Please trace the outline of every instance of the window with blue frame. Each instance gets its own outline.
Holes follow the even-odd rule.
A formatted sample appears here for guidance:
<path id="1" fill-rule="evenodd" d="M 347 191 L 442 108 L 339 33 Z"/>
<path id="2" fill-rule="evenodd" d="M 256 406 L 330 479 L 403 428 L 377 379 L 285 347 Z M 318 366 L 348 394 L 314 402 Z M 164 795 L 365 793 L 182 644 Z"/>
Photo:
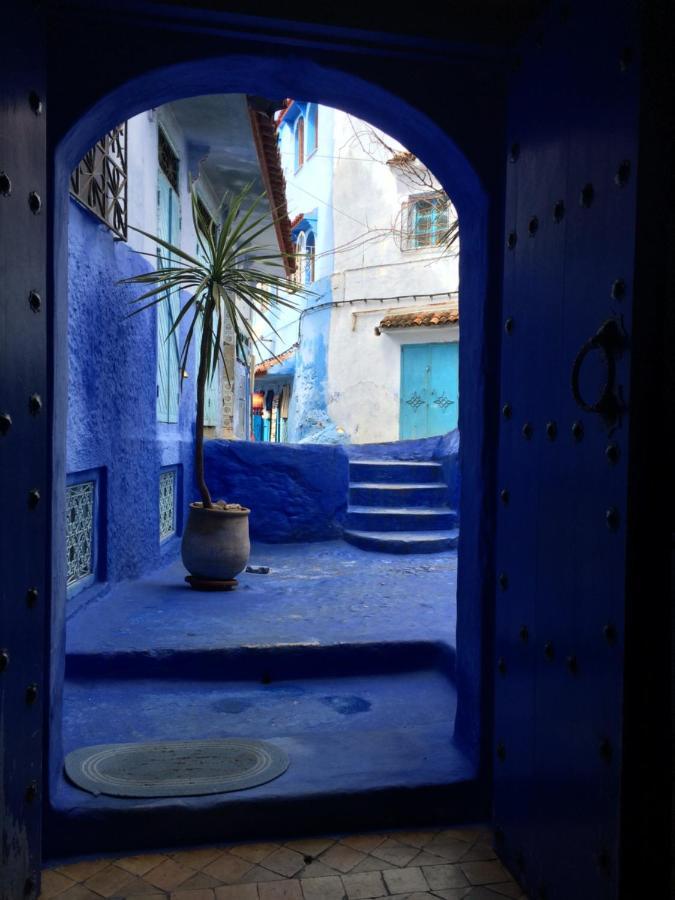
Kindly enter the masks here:
<path id="1" fill-rule="evenodd" d="M 296 265 L 294 276 L 295 281 L 300 284 L 304 284 L 305 272 L 306 235 L 305 231 L 300 231 L 297 236 L 295 243 Z"/>
<path id="2" fill-rule="evenodd" d="M 304 119 L 301 115 L 296 121 L 294 135 L 294 157 L 295 169 L 296 171 L 302 167 L 305 157 L 305 147 L 304 143 L 305 139 L 304 134 Z"/>
<path id="3" fill-rule="evenodd" d="M 313 231 L 308 231 L 305 240 L 305 252 L 303 270 L 303 283 L 307 285 L 311 284 L 315 279 L 315 236 Z"/>
<path id="4" fill-rule="evenodd" d="M 318 105 L 313 103 L 307 106 L 307 114 L 306 156 L 309 157 L 318 147 Z"/>
<path id="5" fill-rule="evenodd" d="M 66 491 L 66 544 L 67 566 L 67 587 L 69 596 L 93 583 L 98 578 L 98 560 L 100 508 L 101 504 L 100 473 L 97 469 L 68 475 Z"/>
<path id="6" fill-rule="evenodd" d="M 402 246 L 406 249 L 415 249 L 440 246 L 444 241 L 449 228 L 448 201 L 444 195 L 435 195 L 413 198 L 407 203 L 407 211 L 402 218 L 405 230 Z"/>

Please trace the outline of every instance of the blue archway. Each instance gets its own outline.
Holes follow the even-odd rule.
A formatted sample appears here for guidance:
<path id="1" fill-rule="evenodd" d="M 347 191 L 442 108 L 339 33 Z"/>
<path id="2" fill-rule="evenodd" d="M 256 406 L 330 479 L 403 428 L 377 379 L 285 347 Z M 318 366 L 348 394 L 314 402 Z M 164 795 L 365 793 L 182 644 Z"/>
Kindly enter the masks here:
<path id="1" fill-rule="evenodd" d="M 462 301 L 462 331 L 460 372 L 462 453 L 461 474 L 462 492 L 458 592 L 457 659 L 458 710 L 455 735 L 473 759 L 479 779 L 488 773 L 485 751 L 492 690 L 485 680 L 488 629 L 490 621 L 491 572 L 486 562 L 492 558 L 493 540 L 490 517 L 493 457 L 490 405 L 496 386 L 487 382 L 487 373 L 498 372 L 496 352 L 490 345 L 488 322 L 498 304 L 489 294 L 490 233 L 494 217 L 499 211 L 489 207 L 487 190 L 463 149 L 465 134 L 449 135 L 426 114 L 394 94 L 362 78 L 300 59 L 290 66 L 277 59 L 245 55 L 232 55 L 154 68 L 107 93 L 69 128 L 56 146 L 53 179 L 53 377 L 54 389 L 53 420 L 54 436 L 52 558 L 52 619 L 50 781 L 53 786 L 61 773 L 60 721 L 65 635 L 64 599 L 58 586 L 65 584 L 59 523 L 63 521 L 65 473 L 64 469 L 66 389 L 67 251 L 67 199 L 69 173 L 92 143 L 122 120 L 150 108 L 184 97 L 233 92 L 272 96 L 298 96 L 347 111 L 388 132 L 425 162 L 452 198 L 461 222 L 462 252 L 459 266 Z M 485 815 L 486 808 L 480 808 L 475 815 Z"/>

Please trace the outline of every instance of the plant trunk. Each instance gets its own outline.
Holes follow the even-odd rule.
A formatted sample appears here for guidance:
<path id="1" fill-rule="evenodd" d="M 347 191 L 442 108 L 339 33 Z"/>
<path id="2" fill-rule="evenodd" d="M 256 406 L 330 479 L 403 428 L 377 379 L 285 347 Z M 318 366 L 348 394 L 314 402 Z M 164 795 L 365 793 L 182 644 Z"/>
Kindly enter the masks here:
<path id="1" fill-rule="evenodd" d="M 210 302 L 207 301 L 207 312 L 204 317 L 199 352 L 199 363 L 197 385 L 197 404 L 195 450 L 195 475 L 198 489 L 202 498 L 204 508 L 213 508 L 213 503 L 204 476 L 204 454 L 203 450 L 204 436 L 204 408 L 206 380 L 208 375 L 207 358 L 207 342 L 211 340 L 212 324 L 212 313 Z"/>

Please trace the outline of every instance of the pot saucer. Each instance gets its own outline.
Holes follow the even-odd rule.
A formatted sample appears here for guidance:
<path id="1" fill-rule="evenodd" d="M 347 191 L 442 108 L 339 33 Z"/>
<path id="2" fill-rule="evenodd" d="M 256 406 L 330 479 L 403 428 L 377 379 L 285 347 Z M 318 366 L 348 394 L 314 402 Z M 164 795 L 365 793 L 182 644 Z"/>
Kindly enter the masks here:
<path id="1" fill-rule="evenodd" d="M 217 580 L 200 578 L 197 576 L 189 575 L 185 577 L 185 581 L 190 585 L 193 590 L 208 591 L 230 591 L 236 588 L 238 584 L 237 579 L 223 580 Z"/>

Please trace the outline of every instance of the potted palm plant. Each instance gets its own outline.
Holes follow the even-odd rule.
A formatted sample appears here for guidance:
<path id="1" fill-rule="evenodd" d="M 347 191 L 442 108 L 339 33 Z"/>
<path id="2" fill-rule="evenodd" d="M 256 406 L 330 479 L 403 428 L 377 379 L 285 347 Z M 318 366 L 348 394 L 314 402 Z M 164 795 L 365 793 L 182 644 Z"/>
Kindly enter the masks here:
<path id="1" fill-rule="evenodd" d="M 284 269 L 284 255 L 271 252 L 258 242 L 269 226 L 267 214 L 259 212 L 264 193 L 248 202 L 251 185 L 223 200 L 224 218 L 219 229 L 204 213 L 193 185 L 191 193 L 192 217 L 199 247 L 196 257 L 153 234 L 134 228 L 157 244 L 158 269 L 122 279 L 120 283 L 150 286 L 132 302 L 141 305 L 129 315 L 134 315 L 176 296 L 180 297 L 180 307 L 169 333 L 182 331 L 183 336 L 179 369 L 185 370 L 193 337 L 197 342 L 198 365 L 195 452 L 195 477 L 201 501 L 191 503 L 181 547 L 183 561 L 190 574 L 192 587 L 234 586 L 233 577 L 245 568 L 250 550 L 248 523 L 249 509 L 223 499 L 214 502 L 205 479 L 203 444 L 205 393 L 207 383 L 216 373 L 220 355 L 230 378 L 221 347 L 221 338 L 228 323 L 232 325 L 237 348 L 243 350 L 247 339 L 257 346 L 257 336 L 244 311 L 255 311 L 275 331 L 268 314 L 274 306 L 297 307 L 289 295 L 306 292 L 295 281 L 272 270 Z"/>

